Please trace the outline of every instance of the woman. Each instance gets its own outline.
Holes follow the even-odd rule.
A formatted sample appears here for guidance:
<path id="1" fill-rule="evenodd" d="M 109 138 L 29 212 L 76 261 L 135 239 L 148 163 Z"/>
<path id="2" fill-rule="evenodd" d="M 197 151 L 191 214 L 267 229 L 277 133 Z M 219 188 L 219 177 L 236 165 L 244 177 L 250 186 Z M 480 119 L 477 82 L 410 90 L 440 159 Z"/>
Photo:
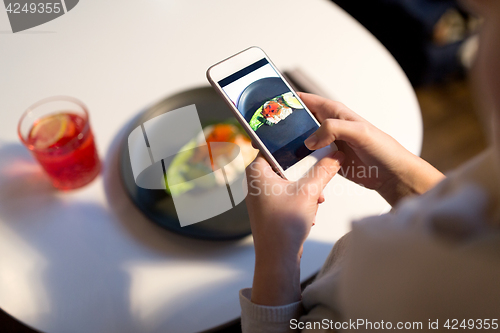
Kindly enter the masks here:
<path id="1" fill-rule="evenodd" d="M 255 246 L 256 260 L 253 288 L 240 291 L 243 332 L 284 332 L 292 330 L 333 331 L 338 329 L 364 331 L 395 328 L 429 329 L 499 329 L 500 301 L 500 131 L 500 0 L 470 0 L 470 6 L 485 18 L 478 55 L 474 70 L 476 85 L 486 115 L 491 144 L 488 150 L 445 178 L 442 174 L 424 161 L 408 152 L 393 139 L 341 104 L 308 94 L 299 95 L 322 124 L 320 129 L 304 142 L 309 149 L 319 149 L 335 141 L 341 151 L 320 161 L 300 183 L 305 191 L 286 191 L 297 186 L 277 176 L 261 155 L 248 167 L 249 194 L 247 199 Z M 339 170 L 344 160 L 359 167 L 378 167 L 378 178 L 350 179 L 378 192 L 394 207 L 391 213 L 353 223 L 352 231 L 336 244 L 314 282 L 301 295 L 299 266 L 303 244 L 313 224 L 318 205 L 324 201 L 320 191 Z M 280 195 L 258 195 L 265 185 L 283 188 Z"/>

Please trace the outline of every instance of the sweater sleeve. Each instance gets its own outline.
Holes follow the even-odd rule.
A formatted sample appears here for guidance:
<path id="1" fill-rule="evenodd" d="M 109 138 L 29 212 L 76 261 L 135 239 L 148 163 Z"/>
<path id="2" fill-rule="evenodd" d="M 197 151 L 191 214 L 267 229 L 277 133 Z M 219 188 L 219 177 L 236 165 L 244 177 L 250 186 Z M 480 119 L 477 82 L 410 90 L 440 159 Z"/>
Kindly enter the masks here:
<path id="1" fill-rule="evenodd" d="M 275 333 L 288 332 L 292 331 L 291 326 L 291 320 L 299 318 L 303 312 L 302 302 L 301 301 L 281 306 L 268 306 L 258 305 L 251 302 L 251 288 L 250 288 L 240 290 L 240 303 L 242 311 L 241 322 L 243 333 L 257 332 L 268 333 Z"/>
<path id="2" fill-rule="evenodd" d="M 242 311 L 242 318 L 241 320 L 243 333 L 254 332 L 297 332 L 297 323 L 312 321 L 319 322 L 324 319 L 338 320 L 339 316 L 337 312 L 332 308 L 318 305 L 316 301 L 321 297 L 325 296 L 327 290 L 333 289 L 337 282 L 337 278 L 339 274 L 341 265 L 345 257 L 350 239 L 350 233 L 338 240 L 329 255 L 323 267 L 316 277 L 315 281 L 304 290 L 303 297 L 303 301 L 297 302 L 282 306 L 264 306 L 255 304 L 251 302 L 251 288 L 243 289 L 240 292 L 240 303 Z M 313 332 L 319 332 L 316 328 Z"/>

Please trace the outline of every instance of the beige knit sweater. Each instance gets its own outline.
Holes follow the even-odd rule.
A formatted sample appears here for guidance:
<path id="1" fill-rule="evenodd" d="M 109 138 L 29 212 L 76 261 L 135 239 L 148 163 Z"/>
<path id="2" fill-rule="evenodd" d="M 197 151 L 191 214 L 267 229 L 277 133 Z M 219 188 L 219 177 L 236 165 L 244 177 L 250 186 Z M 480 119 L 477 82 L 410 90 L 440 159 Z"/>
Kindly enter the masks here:
<path id="1" fill-rule="evenodd" d="M 369 218 L 352 223 L 352 232 L 337 242 L 315 281 L 304 290 L 301 302 L 276 307 L 262 306 L 250 302 L 251 289 L 240 290 L 243 332 L 280 332 L 297 331 L 310 332 L 349 331 L 363 332 L 386 329 L 407 328 L 423 331 L 430 331 L 430 327 L 448 331 L 446 325 L 463 329 L 460 325 L 474 325 L 472 331 L 482 331 L 489 323 L 491 331 L 500 319 L 500 207 L 500 170 L 494 150 L 489 150 L 452 174 L 435 188 L 424 195 L 405 200 L 388 214 Z"/>

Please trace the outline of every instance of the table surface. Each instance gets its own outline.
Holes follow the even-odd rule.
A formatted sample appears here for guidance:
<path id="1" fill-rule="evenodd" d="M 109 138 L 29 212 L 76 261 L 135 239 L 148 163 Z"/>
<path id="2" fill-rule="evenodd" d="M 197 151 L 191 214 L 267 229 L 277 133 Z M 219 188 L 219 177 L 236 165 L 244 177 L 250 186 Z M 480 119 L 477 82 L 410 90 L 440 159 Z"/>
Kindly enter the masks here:
<path id="1" fill-rule="evenodd" d="M 145 219 L 125 195 L 118 178 L 116 163 L 119 133 L 138 111 L 173 93 L 206 84 L 205 71 L 213 63 L 252 45 L 261 46 L 281 69 L 300 68 L 327 92 L 394 137 L 412 152 L 419 154 L 422 140 L 421 114 L 413 89 L 398 64 L 381 44 L 357 22 L 331 2 L 325 0 L 185 1 L 85 0 L 63 17 L 24 32 L 11 34 L 5 10 L 0 9 L 0 110 L 2 118 L 0 125 L 0 307 L 26 324 L 47 332 L 191 332 L 212 328 L 239 317 L 238 289 L 251 286 L 254 259 L 251 236 L 236 242 L 212 242 L 189 239 L 164 230 Z M 52 95 L 72 95 L 87 104 L 104 168 L 102 175 L 89 186 L 67 193 L 53 191 L 39 168 L 17 138 L 16 127 L 22 112 L 34 102 Z M 389 207 L 377 193 L 358 187 L 337 175 L 326 190 L 326 203 L 321 205 L 316 223 L 305 246 L 301 269 L 304 280 L 320 268 L 335 241 L 349 230 L 353 219 L 380 213 Z M 281 18 L 280 24 L 264 25 L 263 16 L 273 14 Z"/>

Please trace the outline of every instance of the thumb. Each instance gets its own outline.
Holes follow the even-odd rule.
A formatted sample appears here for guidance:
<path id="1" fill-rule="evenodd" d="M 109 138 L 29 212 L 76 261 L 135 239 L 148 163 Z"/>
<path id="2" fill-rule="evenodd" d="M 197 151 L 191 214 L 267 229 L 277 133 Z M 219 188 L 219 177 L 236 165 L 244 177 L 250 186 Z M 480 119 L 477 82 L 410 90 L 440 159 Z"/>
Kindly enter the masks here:
<path id="1" fill-rule="evenodd" d="M 366 132 L 365 123 L 357 121 L 352 121 L 329 118 L 329 119 L 324 120 L 319 129 L 303 142 L 309 150 L 315 150 L 320 149 L 329 145 L 336 140 L 341 140 L 358 146 L 362 141 L 362 135 Z"/>
<path id="2" fill-rule="evenodd" d="M 269 163 L 260 152 L 251 164 L 247 166 L 246 171 L 246 175 L 248 180 L 260 178 L 277 178 L 281 179 L 281 177 L 275 173 Z"/>
<path id="3" fill-rule="evenodd" d="M 310 169 L 306 175 L 298 181 L 300 187 L 305 186 L 306 193 L 313 194 L 319 198 L 323 190 L 331 179 L 335 176 L 340 169 L 345 157 L 344 153 L 337 151 L 332 154 L 325 157 L 318 161 L 314 167 Z"/>

